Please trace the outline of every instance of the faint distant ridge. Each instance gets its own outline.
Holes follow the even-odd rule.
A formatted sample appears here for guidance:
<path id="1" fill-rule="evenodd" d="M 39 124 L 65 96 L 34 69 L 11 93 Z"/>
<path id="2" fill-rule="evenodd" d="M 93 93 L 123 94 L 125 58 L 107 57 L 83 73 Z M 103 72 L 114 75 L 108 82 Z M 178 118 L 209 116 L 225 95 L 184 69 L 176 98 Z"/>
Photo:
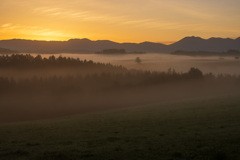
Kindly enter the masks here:
<path id="1" fill-rule="evenodd" d="M 226 52 L 218 52 L 202 51 L 185 51 L 180 50 L 173 52 L 170 54 L 176 55 L 180 55 L 195 56 L 237 56 L 234 58 L 239 59 L 240 53 L 240 51 L 236 50 L 229 50 Z"/>
<path id="2" fill-rule="evenodd" d="M 4 48 L 0 48 L 0 54 L 7 54 L 17 53 L 19 52 L 15 51 L 8 49 Z"/>
<path id="3" fill-rule="evenodd" d="M 128 53 L 124 50 L 126 49 L 105 49 L 103 50 L 95 53 L 109 54 L 124 54 Z"/>
<path id="4" fill-rule="evenodd" d="M 179 50 L 190 51 L 200 51 L 217 52 L 225 52 L 229 50 L 240 50 L 240 37 L 236 39 L 224 38 L 214 38 L 204 39 L 200 37 L 196 37 L 192 36 L 193 37 L 186 37 L 175 43 L 171 45 L 170 46 L 173 51 Z"/>
<path id="5" fill-rule="evenodd" d="M 186 37 L 175 43 L 168 45 L 163 44 L 159 43 L 150 42 L 134 43 L 119 43 L 108 40 L 99 40 L 93 41 L 85 38 L 83 39 L 71 39 L 67 41 L 44 41 L 30 40 L 18 39 L 4 40 L 0 40 L 0 47 L 20 52 L 31 53 L 93 53 L 101 51 L 108 49 L 117 49 L 115 50 L 124 49 L 128 53 L 135 52 L 139 52 L 146 53 L 144 52 L 167 53 L 171 53 L 179 50 L 184 51 L 193 51 L 198 52 L 196 51 L 217 52 L 226 52 L 229 50 L 235 50 L 240 51 L 240 37 L 235 39 L 225 38 L 215 38 L 205 39 L 198 37 L 190 36 L 192 37 Z"/>

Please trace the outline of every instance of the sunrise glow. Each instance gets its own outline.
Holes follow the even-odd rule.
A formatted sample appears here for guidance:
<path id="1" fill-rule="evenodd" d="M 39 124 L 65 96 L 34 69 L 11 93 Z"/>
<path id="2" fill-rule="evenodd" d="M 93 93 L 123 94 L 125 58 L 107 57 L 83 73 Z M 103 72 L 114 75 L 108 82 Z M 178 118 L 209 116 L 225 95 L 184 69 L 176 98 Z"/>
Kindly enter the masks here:
<path id="1" fill-rule="evenodd" d="M 0 11 L 1 18 L 0 21 L 0 39 L 10 39 L 15 38 L 41 40 L 67 40 L 71 38 L 88 38 L 93 40 L 102 39 L 107 39 L 119 42 L 137 42 L 148 41 L 168 43 L 176 41 L 186 36 L 200 36 L 204 38 L 217 37 L 224 37 L 237 38 L 240 34 L 240 21 L 237 20 L 240 19 L 240 0 L 221 1 L 217 0 L 204 1 L 196 0 L 172 0 L 168 1 L 156 0 L 124 0 L 120 1 L 112 0 L 108 1 L 104 0 L 90 0 L 86 1 L 82 0 L 43 0 L 39 1 L 35 0 L 1 0 Z"/>

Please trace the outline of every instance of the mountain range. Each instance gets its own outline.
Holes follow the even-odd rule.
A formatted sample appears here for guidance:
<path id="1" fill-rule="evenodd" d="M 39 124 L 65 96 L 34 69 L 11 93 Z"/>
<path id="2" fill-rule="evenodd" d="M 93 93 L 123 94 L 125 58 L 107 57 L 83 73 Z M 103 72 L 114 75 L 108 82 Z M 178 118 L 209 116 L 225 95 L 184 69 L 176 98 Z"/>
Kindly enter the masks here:
<path id="1" fill-rule="evenodd" d="M 150 42 L 134 43 L 119 43 L 107 40 L 100 40 L 94 41 L 87 39 L 71 39 L 67 41 L 44 41 L 30 40 L 18 39 L 4 40 L 0 40 L 0 47 L 5 48 L 19 52 L 30 53 L 93 53 L 98 52 L 105 49 L 124 49 L 128 52 L 148 52 L 165 53 L 169 53 L 174 52 L 178 50 L 189 51 L 197 51 L 220 52 L 225 52 L 229 50 L 240 50 L 240 37 L 236 39 L 225 38 L 215 38 L 205 39 L 198 37 L 191 36 L 193 37 L 186 37 L 172 44 L 168 45 L 163 44 L 159 43 Z"/>

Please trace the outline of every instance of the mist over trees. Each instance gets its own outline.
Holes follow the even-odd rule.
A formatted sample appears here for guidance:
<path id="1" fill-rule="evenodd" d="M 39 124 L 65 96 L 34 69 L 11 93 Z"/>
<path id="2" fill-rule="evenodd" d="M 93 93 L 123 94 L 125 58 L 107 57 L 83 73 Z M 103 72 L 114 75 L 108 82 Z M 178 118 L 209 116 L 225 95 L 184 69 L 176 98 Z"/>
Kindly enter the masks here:
<path id="1" fill-rule="evenodd" d="M 197 68 L 190 68 L 189 71 L 182 73 L 170 68 L 167 72 L 157 72 L 138 70 L 132 70 L 110 64 L 96 63 L 92 61 L 83 60 L 76 58 L 60 57 L 51 56 L 48 58 L 44 58 L 39 55 L 35 56 L 29 55 L 17 55 L 0 55 L 0 121 L 4 121 L 25 120 L 59 116 L 80 113 L 87 111 L 118 107 L 131 106 L 157 102 L 161 101 L 176 101 L 192 97 L 213 96 L 238 93 L 240 86 L 240 76 L 232 75 L 215 75 L 210 73 L 204 74 Z"/>
<path id="2" fill-rule="evenodd" d="M 17 55 L 14 54 L 10 56 L 6 55 L 0 56 L 0 69 L 4 70 L 5 69 L 19 70 L 19 72 L 24 72 L 30 70 L 32 71 L 34 76 L 22 78 L 0 76 L 0 93 L 21 90 L 25 92 L 30 91 L 41 91 L 66 92 L 88 92 L 106 90 L 111 90 L 128 89 L 134 87 L 157 85 L 176 82 L 186 82 L 194 80 L 203 81 L 215 80 L 216 81 L 227 79 L 234 81 L 239 81 L 240 77 L 232 75 L 219 75 L 217 76 L 210 73 L 205 75 L 197 68 L 190 68 L 188 72 L 184 73 L 178 73 L 173 69 L 169 69 L 168 72 L 154 72 L 138 70 L 129 70 L 121 66 L 116 66 L 109 64 L 96 63 L 92 61 L 89 61 L 59 56 L 60 57 L 51 56 L 48 58 L 42 58 L 40 54 L 35 57 L 28 54 L 26 55 Z M 69 69 L 65 75 L 57 75 L 55 70 L 48 76 L 43 77 L 37 73 L 41 70 L 48 70 L 52 68 L 59 70 L 67 67 Z M 78 72 L 69 72 L 72 70 L 87 70 L 87 74 L 82 74 Z M 140 58 L 138 57 L 135 62 L 139 63 Z"/>

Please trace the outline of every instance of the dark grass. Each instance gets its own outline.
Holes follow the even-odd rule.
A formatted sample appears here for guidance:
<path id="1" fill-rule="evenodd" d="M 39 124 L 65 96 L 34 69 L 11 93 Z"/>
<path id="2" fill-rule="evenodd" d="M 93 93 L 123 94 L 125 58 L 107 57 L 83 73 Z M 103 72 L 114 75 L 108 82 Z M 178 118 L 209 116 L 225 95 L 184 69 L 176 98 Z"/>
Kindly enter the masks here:
<path id="1" fill-rule="evenodd" d="M 158 104 L 120 109 L 116 109 L 109 111 L 101 111 L 94 113 L 88 113 L 77 116 L 51 120 L 0 124 L 0 159 L 3 160 L 17 159 L 22 160 L 26 159 L 63 160 L 85 159 L 90 160 L 129 160 L 151 160 L 155 159 L 172 160 L 184 159 L 195 160 L 238 160 L 240 156 L 240 97 L 232 97 L 230 98 L 206 100 L 202 101 L 182 102 L 170 104 Z"/>

